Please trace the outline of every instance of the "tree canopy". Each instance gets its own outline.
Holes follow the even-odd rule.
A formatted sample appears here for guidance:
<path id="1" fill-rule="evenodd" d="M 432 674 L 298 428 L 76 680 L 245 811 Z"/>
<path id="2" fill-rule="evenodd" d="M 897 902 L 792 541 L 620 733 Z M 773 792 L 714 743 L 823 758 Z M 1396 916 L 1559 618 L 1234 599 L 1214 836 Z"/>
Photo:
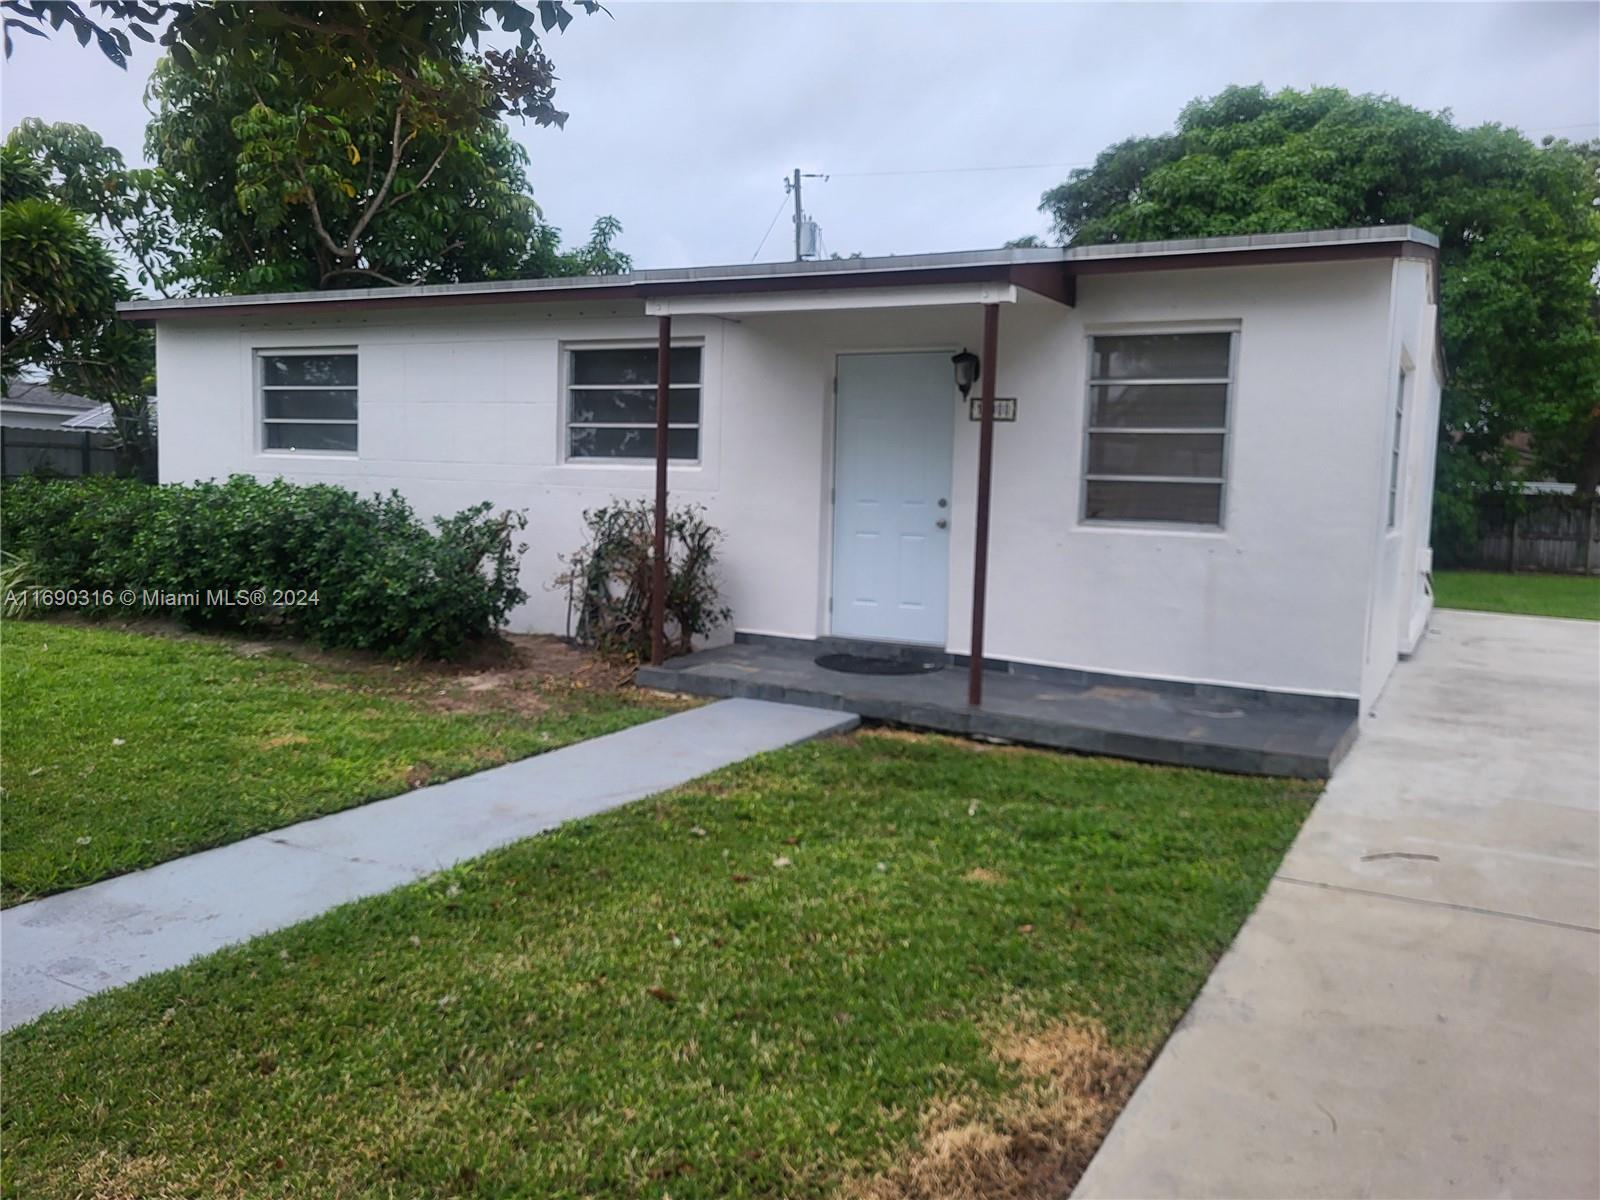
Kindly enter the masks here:
<path id="1" fill-rule="evenodd" d="M 208 292 L 247 292 L 445 282 L 625 270 L 627 260 L 608 249 L 617 224 L 603 218 L 600 241 L 571 257 L 561 254 L 558 232 L 543 221 L 526 176 L 527 155 L 498 117 L 488 113 L 440 114 L 396 77 L 346 60 L 342 73 L 352 81 L 348 108 L 327 107 L 309 100 L 299 77 L 281 70 L 275 53 L 267 49 L 248 59 L 164 60 L 156 69 L 148 92 L 154 115 L 147 129 L 146 152 L 166 180 L 182 253 L 176 266 L 185 286 Z M 456 69 L 423 64 L 418 70 L 424 82 Z"/>
<path id="2" fill-rule="evenodd" d="M 84 125 L 65 123 L 49 124 L 32 117 L 23 119 L 8 136 L 6 145 L 48 178 L 50 195 L 94 224 L 133 268 L 138 285 L 163 290 L 170 274 L 175 232 L 170 219 L 169 183 L 158 170 L 127 167 L 121 153 Z"/>
<path id="3" fill-rule="evenodd" d="M 1551 140 L 1537 146 L 1515 130 L 1494 125 L 1457 129 L 1448 113 L 1426 113 L 1384 96 L 1353 95 L 1339 88 L 1270 91 L 1239 86 L 1186 106 L 1173 133 L 1119 142 L 1044 196 L 1042 205 L 1062 241 L 1076 244 L 1411 223 L 1435 232 L 1441 239 L 1441 330 L 1448 371 L 1441 439 L 1439 521 L 1447 538 L 1474 520 L 1472 497 L 1508 484 L 1513 471 L 1508 437 L 1530 432 L 1541 467 L 1593 489 L 1600 480 L 1600 332 L 1597 328 L 1595 274 L 1600 257 L 1600 213 L 1596 212 L 1598 147 Z"/>
<path id="4" fill-rule="evenodd" d="M 572 6 L 591 14 L 602 10 L 597 0 L 540 0 L 531 8 L 517 0 L 96 0 L 91 6 L 72 0 L 3 0 L 5 55 L 13 53 L 15 32 L 43 36 L 66 25 L 85 47 L 92 39 L 107 58 L 122 68 L 132 51 L 130 36 L 160 45 L 182 67 L 203 60 L 235 60 L 244 71 L 263 45 L 270 45 L 282 69 L 300 79 L 305 100 L 323 107 L 341 109 L 359 105 L 362 82 L 343 69 L 346 61 L 359 64 L 417 94 L 438 113 L 466 114 L 476 109 L 560 126 L 568 116 L 553 105 L 555 77 L 541 46 L 541 33 L 565 30 L 573 19 Z M 516 35 L 519 45 L 508 51 L 480 51 L 480 37 L 496 28 Z M 470 66 L 477 70 L 436 74 L 434 68 Z"/>
<path id="5" fill-rule="evenodd" d="M 555 77 L 540 44 L 540 33 L 565 28 L 573 18 L 567 4 L 404 0 L 389 2 L 182 0 L 171 3 L 100 0 L 91 9 L 68 0 L 3 0 L 9 54 L 13 32 L 65 27 L 121 64 L 130 50 L 129 33 L 167 48 L 146 93 L 154 114 L 145 142 L 154 170 L 130 170 L 88 130 L 77 145 L 58 128 L 43 142 L 35 129 L 29 144 L 61 172 L 64 195 L 102 225 L 137 269 L 139 283 L 160 291 L 250 292 L 623 272 L 629 260 L 612 246 L 621 226 L 608 215 L 595 221 L 587 244 L 567 253 L 531 197 L 526 154 L 501 119 L 510 116 L 560 126 L 567 116 L 553 106 Z M 497 27 L 518 35 L 515 49 L 483 50 L 479 38 Z M 599 5 L 579 0 L 571 7 L 593 12 Z"/>
<path id="6" fill-rule="evenodd" d="M 87 180 L 114 178 L 122 163 L 112 150 L 108 158 L 99 139 L 80 126 L 51 126 L 25 121 L 0 147 L 0 253 L 5 265 L 0 277 L 0 352 L 5 364 L 4 385 L 26 370 L 45 375 L 54 387 L 112 404 L 124 467 L 135 472 L 149 467 L 152 445 L 147 399 L 154 358 L 151 334 L 116 318 L 115 305 L 133 295 L 119 261 L 95 229 L 109 204 Z"/>

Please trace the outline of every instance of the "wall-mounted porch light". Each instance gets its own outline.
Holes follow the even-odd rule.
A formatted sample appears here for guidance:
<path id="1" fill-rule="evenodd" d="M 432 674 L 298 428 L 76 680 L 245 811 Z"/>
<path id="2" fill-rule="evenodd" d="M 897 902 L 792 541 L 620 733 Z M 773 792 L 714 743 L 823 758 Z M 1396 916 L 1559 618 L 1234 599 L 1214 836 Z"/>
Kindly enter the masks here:
<path id="1" fill-rule="evenodd" d="M 970 391 L 978 379 L 980 364 L 979 356 L 965 349 L 952 356 L 956 385 L 965 403 Z"/>

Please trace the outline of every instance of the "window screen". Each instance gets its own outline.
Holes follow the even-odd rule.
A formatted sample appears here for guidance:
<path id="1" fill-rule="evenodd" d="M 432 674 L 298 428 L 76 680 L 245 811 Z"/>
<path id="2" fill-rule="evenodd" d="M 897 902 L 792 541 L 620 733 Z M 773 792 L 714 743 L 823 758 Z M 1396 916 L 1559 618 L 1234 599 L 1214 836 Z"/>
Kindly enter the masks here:
<path id="1" fill-rule="evenodd" d="M 262 448 L 272 450 L 356 453 L 358 445 L 358 359 L 354 350 L 320 350 L 260 352 L 257 359 L 263 433 Z"/>
<path id="2" fill-rule="evenodd" d="M 570 351 L 567 423 L 568 459 L 655 459 L 656 448 L 657 349 L 653 347 L 576 349 Z M 698 461 L 700 449 L 701 347 L 691 346 L 671 349 L 668 408 L 668 457 L 675 460 Z"/>
<path id="3" fill-rule="evenodd" d="M 1178 523 L 1217 526 L 1221 520 L 1234 335 L 1228 332 L 1094 336 L 1090 345 L 1089 422 L 1085 467 L 1084 518 L 1089 521 Z"/>

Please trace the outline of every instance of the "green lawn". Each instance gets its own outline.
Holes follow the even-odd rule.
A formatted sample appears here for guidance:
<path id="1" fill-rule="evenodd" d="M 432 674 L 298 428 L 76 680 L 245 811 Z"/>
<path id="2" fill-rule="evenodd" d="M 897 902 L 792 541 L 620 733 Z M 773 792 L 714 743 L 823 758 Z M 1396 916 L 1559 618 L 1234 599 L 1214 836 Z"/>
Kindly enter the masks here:
<path id="1" fill-rule="evenodd" d="M 1433 572 L 1435 599 L 1439 607 L 1543 616 L 1600 620 L 1600 577 L 1449 570 Z"/>
<path id="2" fill-rule="evenodd" d="M 660 714 L 661 703 L 609 688 L 548 687 L 542 691 L 507 689 L 500 708 L 474 694 L 471 705 L 455 697 L 453 677 L 413 667 L 327 665 L 275 655 L 244 659 L 225 643 L 12 619 L 0 626 L 0 782 L 4 785 L 0 896 L 6 904 L 83 884 L 438 780 L 620 728 Z"/>
<path id="3" fill-rule="evenodd" d="M 1314 798 L 1313 786 L 884 733 L 865 733 L 764 755 L 667 795 L 564 827 L 442 875 L 99 997 L 6 1035 L 3 1188 L 5 1196 L 540 1197 L 906 1196 L 950 1170 L 992 1195 L 1032 1170 L 1063 1196 L 1150 1052 L 1168 1033 L 1256 901 Z"/>

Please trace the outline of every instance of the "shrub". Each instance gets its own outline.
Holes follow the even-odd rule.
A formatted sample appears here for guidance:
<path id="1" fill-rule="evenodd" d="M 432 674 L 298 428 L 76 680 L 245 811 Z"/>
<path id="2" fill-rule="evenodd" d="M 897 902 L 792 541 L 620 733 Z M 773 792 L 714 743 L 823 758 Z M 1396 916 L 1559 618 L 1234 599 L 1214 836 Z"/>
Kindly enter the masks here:
<path id="1" fill-rule="evenodd" d="M 584 547 L 569 559 L 569 568 L 556 579 L 556 586 L 567 587 L 578 605 L 577 640 L 609 657 L 641 661 L 649 657 L 654 517 L 653 504 L 641 499 L 614 503 L 583 514 L 589 537 Z M 705 521 L 701 506 L 687 505 L 668 511 L 665 615 L 667 640 L 671 653 L 689 653 L 695 636 L 704 636 L 731 617 L 731 609 L 721 605 L 713 571 L 722 534 Z"/>
<path id="2" fill-rule="evenodd" d="M 517 585 L 517 563 L 525 546 L 512 543 L 527 521 L 520 511 L 493 515 L 487 502 L 435 521 L 437 532 L 430 531 L 398 493 L 365 497 L 332 485 L 300 485 L 236 475 L 223 483 L 155 485 L 108 477 L 50 482 L 20 478 L 5 485 L 0 520 L 6 549 L 26 554 L 34 574 L 54 587 L 112 592 L 113 603 L 101 609 L 165 612 L 196 628 L 229 629 L 283 628 L 323 646 L 378 650 L 397 656 L 450 656 L 468 642 L 492 634 L 527 594 Z M 225 603 L 220 595 L 266 591 L 268 604 Z M 316 593 L 315 604 L 270 603 L 274 593 Z M 178 603 L 144 603 L 151 593 L 187 593 L 191 598 Z M 120 598 L 130 590 L 138 595 L 130 606 Z"/>
<path id="3" fill-rule="evenodd" d="M 38 578 L 31 561 L 25 556 L 8 551 L 0 551 L 0 612 L 9 617 L 25 615 L 34 607 Z"/>

